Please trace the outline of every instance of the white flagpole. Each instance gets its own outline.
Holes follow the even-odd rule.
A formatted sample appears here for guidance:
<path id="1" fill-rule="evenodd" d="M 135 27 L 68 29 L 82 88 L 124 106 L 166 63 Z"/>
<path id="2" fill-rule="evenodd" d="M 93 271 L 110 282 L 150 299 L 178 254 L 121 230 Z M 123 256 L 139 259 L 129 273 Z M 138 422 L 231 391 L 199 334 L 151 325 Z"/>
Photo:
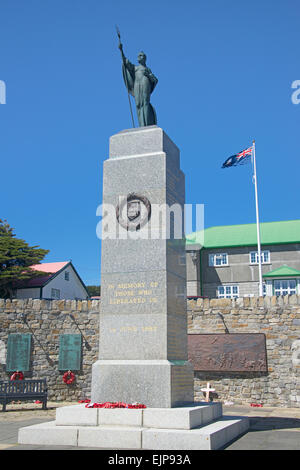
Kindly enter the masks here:
<path id="1" fill-rule="evenodd" d="M 262 275 L 261 256 L 261 252 L 260 231 L 259 219 L 258 198 L 257 183 L 256 164 L 255 143 L 254 139 L 253 142 L 253 169 L 254 173 L 253 175 L 255 187 L 255 193 L 256 213 L 257 235 L 258 256 L 259 276 L 259 296 L 263 296 L 263 286 Z"/>

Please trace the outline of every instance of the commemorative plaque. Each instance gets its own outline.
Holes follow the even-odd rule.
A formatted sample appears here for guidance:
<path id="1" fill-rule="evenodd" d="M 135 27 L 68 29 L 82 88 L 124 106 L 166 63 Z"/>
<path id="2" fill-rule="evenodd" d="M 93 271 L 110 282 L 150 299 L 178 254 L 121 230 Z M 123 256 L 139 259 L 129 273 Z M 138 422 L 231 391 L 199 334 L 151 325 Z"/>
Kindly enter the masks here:
<path id="1" fill-rule="evenodd" d="M 60 334 L 59 353 L 59 364 L 58 369 L 62 371 L 69 370 L 80 370 L 81 366 L 82 334 Z"/>
<path id="2" fill-rule="evenodd" d="M 17 333 L 15 334 L 9 334 L 8 339 L 7 353 L 6 370 L 8 372 L 16 371 L 20 371 L 24 372 L 29 371 L 31 348 L 31 334 L 21 334 Z"/>
<path id="3" fill-rule="evenodd" d="M 267 372 L 267 361 L 265 335 L 258 333 L 248 334 L 244 333 L 242 334 L 188 334 L 188 353 L 189 359 L 196 371 L 206 371 L 249 372 L 256 371 Z"/>

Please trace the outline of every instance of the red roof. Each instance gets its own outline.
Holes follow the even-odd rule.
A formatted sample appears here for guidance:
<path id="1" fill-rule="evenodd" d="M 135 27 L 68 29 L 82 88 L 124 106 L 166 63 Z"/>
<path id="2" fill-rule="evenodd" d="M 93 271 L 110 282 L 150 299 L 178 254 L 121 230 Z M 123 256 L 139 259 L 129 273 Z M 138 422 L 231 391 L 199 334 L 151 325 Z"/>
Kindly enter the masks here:
<path id="1" fill-rule="evenodd" d="M 53 276 L 55 274 L 66 266 L 70 262 L 68 261 L 65 262 L 43 263 L 30 266 L 31 270 L 32 269 L 36 271 L 46 272 L 45 276 L 41 276 L 26 280 L 18 281 L 14 284 L 14 288 L 31 287 L 41 287 L 46 284 L 46 282 L 50 280 Z"/>
<path id="2" fill-rule="evenodd" d="M 60 270 L 67 264 L 70 263 L 67 261 L 65 262 L 61 262 L 47 263 L 43 263 L 30 266 L 31 269 L 48 273 L 56 273 Z"/>

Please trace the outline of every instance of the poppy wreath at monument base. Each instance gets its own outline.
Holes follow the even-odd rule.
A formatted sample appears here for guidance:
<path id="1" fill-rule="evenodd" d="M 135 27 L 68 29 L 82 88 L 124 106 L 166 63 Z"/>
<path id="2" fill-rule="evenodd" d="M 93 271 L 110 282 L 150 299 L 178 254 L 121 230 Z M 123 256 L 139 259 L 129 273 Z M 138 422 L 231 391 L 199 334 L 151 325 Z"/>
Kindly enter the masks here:
<path id="1" fill-rule="evenodd" d="M 22 380 L 24 379 L 24 375 L 21 371 L 17 371 L 13 373 L 10 378 L 11 381 L 18 380 Z"/>
<path id="2" fill-rule="evenodd" d="M 74 373 L 73 372 L 69 370 L 70 371 L 65 372 L 63 376 L 63 379 L 64 383 L 68 384 L 72 384 L 75 380 L 75 378 L 76 378 Z"/>
<path id="3" fill-rule="evenodd" d="M 143 404 L 136 403 L 132 404 L 128 404 L 123 402 L 106 402 L 102 403 L 90 403 L 85 405 L 86 408 L 121 408 L 136 409 L 140 409 L 145 408 L 147 407 Z"/>

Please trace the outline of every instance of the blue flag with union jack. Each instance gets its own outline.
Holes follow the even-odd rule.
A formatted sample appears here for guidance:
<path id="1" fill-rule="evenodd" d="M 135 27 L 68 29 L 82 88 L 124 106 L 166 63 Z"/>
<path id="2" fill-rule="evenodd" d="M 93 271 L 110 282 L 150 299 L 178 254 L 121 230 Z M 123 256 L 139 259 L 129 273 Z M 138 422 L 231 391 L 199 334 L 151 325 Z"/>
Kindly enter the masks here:
<path id="1" fill-rule="evenodd" d="M 226 159 L 227 160 L 223 163 L 222 168 L 227 168 L 233 166 L 235 166 L 246 163 L 252 155 L 253 148 L 252 146 L 234 155 L 233 155 Z"/>

